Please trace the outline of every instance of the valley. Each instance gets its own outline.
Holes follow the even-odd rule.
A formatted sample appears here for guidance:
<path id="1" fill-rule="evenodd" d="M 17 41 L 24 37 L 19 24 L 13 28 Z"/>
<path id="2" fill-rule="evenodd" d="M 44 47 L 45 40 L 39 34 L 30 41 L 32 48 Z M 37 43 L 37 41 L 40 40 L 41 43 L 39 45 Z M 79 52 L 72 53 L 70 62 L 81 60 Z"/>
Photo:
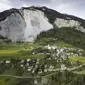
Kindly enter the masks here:
<path id="1" fill-rule="evenodd" d="M 27 83 L 23 84 L 23 85 L 28 84 L 28 82 L 32 85 L 44 85 L 43 80 L 44 78 L 46 82 L 45 83 L 46 85 L 49 81 L 49 77 L 52 82 L 51 78 L 58 74 L 59 73 L 64 74 L 65 72 L 70 73 L 72 73 L 74 75 L 85 75 L 84 73 L 85 69 L 85 58 L 83 52 L 85 51 L 82 49 L 80 49 L 76 47 L 71 46 L 68 44 L 64 44 L 66 43 L 61 42 L 61 44 L 57 42 L 57 45 L 52 45 L 46 44 L 48 45 L 43 45 L 31 43 L 13 43 L 2 45 L 0 47 L 0 83 L 3 85 L 21 85 L 18 81 L 17 83 L 18 79 L 19 81 L 28 80 L 27 82 Z M 15 80 L 15 82 L 12 81 Z"/>

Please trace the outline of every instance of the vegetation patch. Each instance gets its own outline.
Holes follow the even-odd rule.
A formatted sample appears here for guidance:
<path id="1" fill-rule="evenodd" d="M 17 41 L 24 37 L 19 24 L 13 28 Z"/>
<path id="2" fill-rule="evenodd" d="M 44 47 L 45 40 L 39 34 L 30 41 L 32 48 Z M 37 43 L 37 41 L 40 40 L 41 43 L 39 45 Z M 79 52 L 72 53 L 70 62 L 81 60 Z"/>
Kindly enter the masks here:
<path id="1" fill-rule="evenodd" d="M 52 43 L 53 42 L 53 43 L 57 43 L 59 41 L 66 43 L 79 48 L 85 49 L 85 33 L 83 33 L 75 29 L 75 27 L 72 28 L 69 28 L 69 27 L 58 28 L 56 27 L 48 31 L 46 31 L 39 34 L 37 37 L 37 38 L 35 42 L 41 43 L 42 39 L 44 38 L 47 39 L 47 41 L 43 41 L 43 43 Z M 49 38 L 54 40 L 49 40 Z M 48 41 L 49 40 L 49 41 Z"/>

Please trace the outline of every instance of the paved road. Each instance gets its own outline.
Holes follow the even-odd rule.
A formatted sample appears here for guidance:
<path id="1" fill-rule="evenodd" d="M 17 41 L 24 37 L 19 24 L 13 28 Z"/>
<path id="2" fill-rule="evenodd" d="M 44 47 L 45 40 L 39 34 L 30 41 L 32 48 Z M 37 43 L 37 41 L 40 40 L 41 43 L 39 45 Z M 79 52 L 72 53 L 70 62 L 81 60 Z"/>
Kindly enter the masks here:
<path id="1" fill-rule="evenodd" d="M 21 79 L 26 78 L 26 79 L 31 78 L 40 78 L 40 76 L 33 77 L 31 76 L 32 77 L 28 76 L 19 76 L 7 75 L 0 75 L 0 77 L 8 77 Z"/>
<path id="2" fill-rule="evenodd" d="M 83 66 L 85 66 L 85 63 L 81 65 L 70 69 L 68 67 L 67 69 L 68 71 L 72 71 L 80 68 Z"/>

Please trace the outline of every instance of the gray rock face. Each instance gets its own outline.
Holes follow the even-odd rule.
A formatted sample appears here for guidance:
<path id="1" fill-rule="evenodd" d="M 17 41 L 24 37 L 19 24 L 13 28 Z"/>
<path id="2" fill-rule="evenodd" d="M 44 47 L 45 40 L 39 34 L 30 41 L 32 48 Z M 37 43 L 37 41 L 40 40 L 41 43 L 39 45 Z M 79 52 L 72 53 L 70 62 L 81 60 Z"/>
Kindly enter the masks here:
<path id="1" fill-rule="evenodd" d="M 26 29 L 26 24 L 22 17 L 17 13 L 13 13 L 9 16 L 5 19 L 5 20 L 0 22 L 0 28 L 1 26 L 2 30 L 0 30 L 0 35 L 1 35 L 8 38 L 9 39 L 10 39 L 14 42 L 21 40 L 23 40 L 24 33 L 25 27 Z"/>
<path id="2" fill-rule="evenodd" d="M 11 13 L 11 15 L 7 17 L 6 18 L 6 19 L 0 22 L 0 28 L 3 30 L 0 30 L 0 35 L 5 36 L 3 37 L 7 37 L 7 38 L 12 40 L 12 42 L 20 41 L 29 42 L 33 42 L 34 40 L 40 32 L 49 30 L 50 29 L 54 27 L 48 22 L 48 21 L 47 17 L 44 16 L 44 12 L 38 10 L 34 11 L 30 10 L 22 10 L 22 13 L 20 14 L 23 14 L 23 19 L 19 13 Z"/>
<path id="3" fill-rule="evenodd" d="M 50 23 L 49 20 L 48 16 L 51 15 L 51 10 L 48 10 L 49 11 L 47 14 L 46 10 L 47 12 L 47 9 L 44 8 L 44 11 L 42 7 L 42 10 L 38 9 L 35 9 L 32 8 L 28 9 L 16 9 L 20 12 L 15 11 L 15 12 L 10 13 L 10 11 L 6 12 L 8 13 L 6 14 L 4 11 L 2 15 L 0 15 L 1 18 L 5 18 L 1 20 L 0 21 L 0 35 L 5 36 L 3 37 L 7 37 L 7 38 L 12 40 L 12 42 L 20 41 L 29 42 L 33 42 L 39 33 L 40 35 L 40 32 L 45 31 L 46 31 L 53 28 L 53 24 L 54 24 L 58 27 L 60 28 L 61 27 L 74 27 L 75 25 L 76 29 L 77 29 L 83 32 L 85 32 L 85 29 L 81 26 L 80 22 L 75 20 L 76 19 L 71 20 L 73 19 L 69 17 L 69 19 L 63 19 L 60 17 L 56 17 L 54 21 L 54 23 Z M 9 15 L 4 17 L 4 14 L 6 15 Z M 53 10 L 52 11 L 54 14 Z M 80 30 L 79 28 L 80 26 Z M 46 12 L 46 15 L 45 13 Z"/>

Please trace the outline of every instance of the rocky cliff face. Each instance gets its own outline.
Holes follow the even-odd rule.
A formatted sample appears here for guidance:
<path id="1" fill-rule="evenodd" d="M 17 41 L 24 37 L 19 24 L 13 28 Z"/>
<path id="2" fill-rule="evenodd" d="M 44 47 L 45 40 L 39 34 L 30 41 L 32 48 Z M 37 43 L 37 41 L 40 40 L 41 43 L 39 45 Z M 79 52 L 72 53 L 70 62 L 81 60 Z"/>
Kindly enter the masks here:
<path id="1" fill-rule="evenodd" d="M 84 26 L 85 22 L 85 21 L 79 18 L 73 16 L 69 16 L 67 15 L 61 14 L 51 9 L 49 9 L 45 7 L 30 7 L 26 8 L 16 9 L 11 9 L 3 12 L 1 13 L 0 14 L 0 35 L 12 40 L 12 42 L 20 41 L 29 42 L 33 42 L 37 36 L 39 34 L 44 31 L 50 30 L 50 29 L 54 28 L 54 24 L 55 25 L 59 28 L 64 27 L 75 27 L 76 29 L 82 31 L 80 32 L 85 32 Z"/>

